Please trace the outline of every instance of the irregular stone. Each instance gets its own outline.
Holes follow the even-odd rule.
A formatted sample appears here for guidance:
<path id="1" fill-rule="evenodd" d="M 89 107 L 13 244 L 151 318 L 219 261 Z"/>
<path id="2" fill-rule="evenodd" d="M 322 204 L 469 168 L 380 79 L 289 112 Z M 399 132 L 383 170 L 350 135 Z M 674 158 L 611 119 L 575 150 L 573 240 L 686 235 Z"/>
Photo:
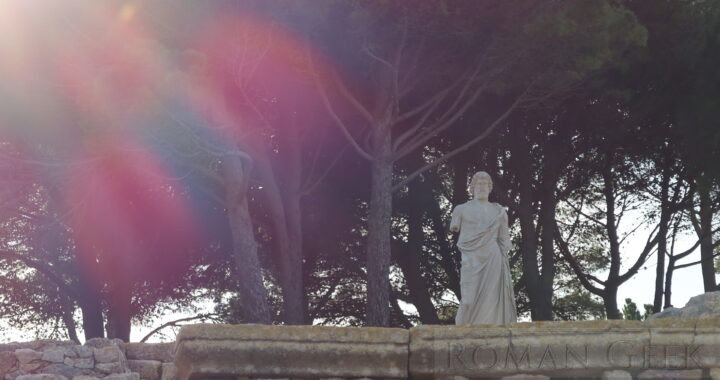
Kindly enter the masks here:
<path id="1" fill-rule="evenodd" d="M 160 361 L 150 360 L 127 360 L 128 367 L 131 372 L 135 372 L 139 374 L 142 379 L 152 380 L 156 380 L 160 379 L 161 373 L 161 367 L 162 363 Z"/>
<path id="2" fill-rule="evenodd" d="M 95 362 L 100 363 L 108 363 L 119 362 L 123 360 L 124 356 L 118 346 L 110 345 L 112 346 L 108 346 L 99 348 L 94 348 L 93 350 Z"/>
<path id="3" fill-rule="evenodd" d="M 41 359 L 42 353 L 32 349 L 24 348 L 15 350 L 15 355 L 21 364 L 28 363 L 32 361 Z"/>
<path id="4" fill-rule="evenodd" d="M 633 380 L 632 376 L 629 372 L 621 370 L 613 370 L 609 371 L 605 371 L 602 373 L 601 380 Z"/>
<path id="5" fill-rule="evenodd" d="M 161 380 L 178 380 L 176 368 L 174 364 L 172 363 L 163 363 L 161 369 Z"/>
<path id="6" fill-rule="evenodd" d="M 51 364 L 42 369 L 42 373 L 57 374 L 62 375 L 68 378 L 72 378 L 76 376 L 89 375 L 95 374 L 92 370 L 88 369 L 81 369 L 73 367 L 68 366 L 64 364 Z"/>
<path id="7" fill-rule="evenodd" d="M 83 358 L 89 358 L 93 357 L 93 350 L 91 347 L 83 346 L 75 346 L 74 345 L 73 350 L 77 355 L 78 357 Z"/>
<path id="8" fill-rule="evenodd" d="M 0 378 L 4 378 L 4 375 L 17 369 L 18 367 L 18 360 L 13 352 L 2 351 L 4 352 L 0 352 Z"/>
<path id="9" fill-rule="evenodd" d="M 57 348 L 55 349 L 46 351 L 42 353 L 42 355 L 41 359 L 44 361 L 55 363 L 60 363 L 64 362 L 65 354 L 62 348 Z"/>
<path id="10" fill-rule="evenodd" d="M 28 375 L 17 376 L 16 380 L 68 380 L 66 377 L 58 374 L 30 374 Z"/>
<path id="11" fill-rule="evenodd" d="M 175 343 L 128 343 L 124 345 L 125 349 L 126 357 L 129 360 L 152 360 L 164 362 L 173 362 L 173 354 Z"/>
<path id="12" fill-rule="evenodd" d="M 65 364 L 72 367 L 88 369 L 94 368 L 94 361 L 92 357 L 88 357 L 90 358 L 65 358 L 64 363 Z"/>
<path id="13" fill-rule="evenodd" d="M 32 361 L 34 362 L 26 363 L 20 363 L 20 369 L 27 372 L 31 372 L 35 371 L 43 366 L 44 363 L 39 361 Z"/>
<path id="14" fill-rule="evenodd" d="M 221 376 L 279 377 L 367 377 L 408 378 L 408 351 L 409 335 L 407 330 L 392 328 L 353 328 L 317 326 L 224 325 L 211 324 L 200 324 L 183 327 L 178 335 L 175 361 L 178 377 L 182 379 Z"/>
<path id="15" fill-rule="evenodd" d="M 519 374 L 515 375 L 509 376 L 507 376 L 500 378 L 503 380 L 550 380 L 550 377 L 543 375 L 520 374 Z"/>
<path id="16" fill-rule="evenodd" d="M 642 372 L 638 375 L 638 379 L 673 379 L 677 380 L 686 379 L 701 379 L 703 378 L 701 369 L 693 370 L 670 370 L 650 369 Z"/>
<path id="17" fill-rule="evenodd" d="M 98 380 L 101 378 L 90 376 L 76 376 L 71 379 L 73 380 Z"/>
<path id="18" fill-rule="evenodd" d="M 115 344 L 109 339 L 105 338 L 91 338 L 85 342 L 84 346 L 89 347 L 96 348 L 100 348 L 110 346 Z"/>
<path id="19" fill-rule="evenodd" d="M 15 370 L 15 371 L 5 374 L 4 380 L 14 380 L 19 376 L 28 374 L 28 372 L 21 370 Z"/>
<path id="20" fill-rule="evenodd" d="M 120 362 L 115 362 L 113 363 L 96 363 L 95 368 L 96 370 L 105 374 L 124 373 L 126 368 L 123 367 Z"/>
<path id="21" fill-rule="evenodd" d="M 107 376 L 102 379 L 106 380 L 140 380 L 140 377 L 138 373 L 131 372 L 131 373 L 114 374 L 110 375 Z"/>

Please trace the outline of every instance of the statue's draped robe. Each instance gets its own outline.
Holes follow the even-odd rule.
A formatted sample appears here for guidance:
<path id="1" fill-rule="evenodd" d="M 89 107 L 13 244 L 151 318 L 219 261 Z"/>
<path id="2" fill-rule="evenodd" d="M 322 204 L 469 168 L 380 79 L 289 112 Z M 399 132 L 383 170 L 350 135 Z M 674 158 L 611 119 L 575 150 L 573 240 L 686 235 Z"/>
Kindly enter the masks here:
<path id="1" fill-rule="evenodd" d="M 462 253 L 461 270 L 461 302 L 456 317 L 456 324 L 485 324 L 500 325 L 517 321 L 516 309 L 508 256 L 510 245 L 507 214 L 504 208 L 494 203 L 488 203 L 484 205 L 472 200 L 455 208 L 452 215 L 451 227 L 460 227 L 460 233 L 457 244 Z"/>

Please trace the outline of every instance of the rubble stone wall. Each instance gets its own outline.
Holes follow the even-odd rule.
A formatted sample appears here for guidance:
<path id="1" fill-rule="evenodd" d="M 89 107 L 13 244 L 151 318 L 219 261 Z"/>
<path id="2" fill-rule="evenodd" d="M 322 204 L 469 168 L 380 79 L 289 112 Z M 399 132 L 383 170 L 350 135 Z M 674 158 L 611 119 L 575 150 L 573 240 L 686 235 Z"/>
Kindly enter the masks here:
<path id="1" fill-rule="evenodd" d="M 113 380 L 175 380 L 173 360 L 174 343 L 149 344 L 145 343 L 125 343 L 120 340 L 98 339 L 89 339 L 84 345 L 78 345 L 72 342 L 43 340 L 23 343 L 0 344 L 0 380 L 94 380 L 98 379 Z"/>

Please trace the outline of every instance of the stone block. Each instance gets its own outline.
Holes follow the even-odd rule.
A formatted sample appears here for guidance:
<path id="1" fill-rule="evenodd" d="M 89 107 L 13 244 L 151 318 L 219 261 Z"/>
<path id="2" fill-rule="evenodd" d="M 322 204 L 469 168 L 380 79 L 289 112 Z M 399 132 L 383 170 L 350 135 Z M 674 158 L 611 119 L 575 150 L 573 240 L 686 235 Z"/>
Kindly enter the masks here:
<path id="1" fill-rule="evenodd" d="M 42 367 L 44 363 L 40 361 L 31 361 L 33 362 L 25 363 L 20 363 L 20 370 L 27 371 L 25 372 L 31 373 L 37 370 Z"/>
<path id="2" fill-rule="evenodd" d="M 55 374 L 29 374 L 25 375 L 17 376 L 16 380 L 68 380 L 67 378 L 61 375 Z"/>
<path id="3" fill-rule="evenodd" d="M 94 361 L 92 357 L 86 358 L 70 358 L 66 357 L 63 363 L 69 366 L 77 368 L 90 369 L 94 368 Z"/>
<path id="4" fill-rule="evenodd" d="M 96 363 L 95 368 L 97 371 L 106 374 L 111 374 L 124 373 L 126 369 L 120 362 L 114 362 L 112 363 Z"/>
<path id="5" fill-rule="evenodd" d="M 550 377 L 544 375 L 522 374 L 518 374 L 516 375 L 506 376 L 501 378 L 501 380 L 550 380 Z"/>
<path id="6" fill-rule="evenodd" d="M 110 363 L 119 362 L 124 360 L 124 356 L 121 351 L 119 347 L 113 345 L 109 346 L 98 348 L 93 349 L 94 358 L 96 363 Z"/>
<path id="7" fill-rule="evenodd" d="M 68 380 L 66 377 L 58 374 L 30 374 L 28 375 L 22 375 L 17 377 L 16 380 Z"/>
<path id="8" fill-rule="evenodd" d="M 668 370 L 654 369 L 650 369 L 639 373 L 637 378 L 642 380 L 659 379 L 669 379 L 680 380 L 689 379 L 687 380 L 696 379 L 702 379 L 703 377 L 701 369 L 689 370 Z"/>
<path id="9" fill-rule="evenodd" d="M 601 380 L 633 380 L 632 376 L 629 372 L 621 370 L 612 370 L 608 371 L 605 371 L 602 373 Z"/>
<path id="10" fill-rule="evenodd" d="M 29 363 L 32 361 L 41 359 L 42 353 L 34 350 L 25 348 L 15 350 L 15 355 L 21 364 L 25 363 Z"/>
<path id="11" fill-rule="evenodd" d="M 173 363 L 163 363 L 161 369 L 161 380 L 178 380 L 177 373 L 175 366 Z"/>
<path id="12" fill-rule="evenodd" d="M 100 378 L 92 376 L 76 376 L 71 379 L 73 380 L 99 380 Z"/>
<path id="13" fill-rule="evenodd" d="M 79 358 L 92 358 L 93 356 L 93 348 L 85 346 L 75 346 L 74 345 L 73 350 Z"/>
<path id="14" fill-rule="evenodd" d="M 173 362 L 173 354 L 175 343 L 128 343 L 124 345 L 125 349 L 125 353 L 128 360 L 151 360 L 163 362 Z"/>
<path id="15" fill-rule="evenodd" d="M 290 377 L 367 377 L 406 378 L 408 374 L 408 351 L 409 335 L 407 330 L 388 328 L 361 328 L 312 326 L 223 325 L 201 324 L 183 327 L 178 336 L 174 362 L 180 380 L 219 376 Z"/>
<path id="16" fill-rule="evenodd" d="M 0 351 L 0 378 L 4 378 L 5 374 L 6 374 L 15 370 L 18 368 L 18 360 L 13 352 L 4 351 Z"/>
<path id="17" fill-rule="evenodd" d="M 5 374 L 4 380 L 14 380 L 19 376 L 28 374 L 28 372 L 19 369 L 14 371 Z"/>
<path id="18" fill-rule="evenodd" d="M 140 380 L 140 377 L 138 373 L 131 372 L 131 373 L 114 374 L 104 377 L 103 380 Z"/>
<path id="19" fill-rule="evenodd" d="M 42 371 L 44 373 L 61 375 L 71 379 L 77 376 L 88 375 L 94 374 L 93 370 L 87 369 L 82 369 L 69 366 L 62 364 L 52 364 L 43 368 Z"/>
<path id="20" fill-rule="evenodd" d="M 710 378 L 713 380 L 720 380 L 720 368 L 711 368 L 709 372 Z"/>
<path id="21" fill-rule="evenodd" d="M 42 353 L 42 355 L 41 360 L 54 363 L 60 363 L 64 362 L 65 354 L 63 349 L 61 348 L 57 348 L 55 349 L 49 350 Z"/>
<path id="22" fill-rule="evenodd" d="M 160 361 L 148 360 L 127 360 L 128 367 L 131 372 L 135 372 L 139 374 L 141 379 L 154 380 L 159 380 L 161 375 L 161 367 L 162 363 Z"/>

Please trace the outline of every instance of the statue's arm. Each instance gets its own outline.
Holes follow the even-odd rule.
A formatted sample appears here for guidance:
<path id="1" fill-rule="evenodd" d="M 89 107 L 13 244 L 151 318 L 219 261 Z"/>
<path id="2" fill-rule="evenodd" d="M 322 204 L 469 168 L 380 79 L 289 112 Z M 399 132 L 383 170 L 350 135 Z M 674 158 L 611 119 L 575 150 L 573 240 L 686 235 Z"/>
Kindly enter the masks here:
<path id="1" fill-rule="evenodd" d="M 500 225 L 498 231 L 498 244 L 500 249 L 503 254 L 507 255 L 511 248 L 511 242 L 509 233 L 508 218 L 507 214 L 504 207 L 501 212 L 500 222 L 499 220 Z"/>
<path id="2" fill-rule="evenodd" d="M 461 214 L 462 214 L 461 210 L 461 206 L 456 206 L 453 210 L 451 216 L 450 231 L 453 232 L 459 232 L 461 225 Z"/>

